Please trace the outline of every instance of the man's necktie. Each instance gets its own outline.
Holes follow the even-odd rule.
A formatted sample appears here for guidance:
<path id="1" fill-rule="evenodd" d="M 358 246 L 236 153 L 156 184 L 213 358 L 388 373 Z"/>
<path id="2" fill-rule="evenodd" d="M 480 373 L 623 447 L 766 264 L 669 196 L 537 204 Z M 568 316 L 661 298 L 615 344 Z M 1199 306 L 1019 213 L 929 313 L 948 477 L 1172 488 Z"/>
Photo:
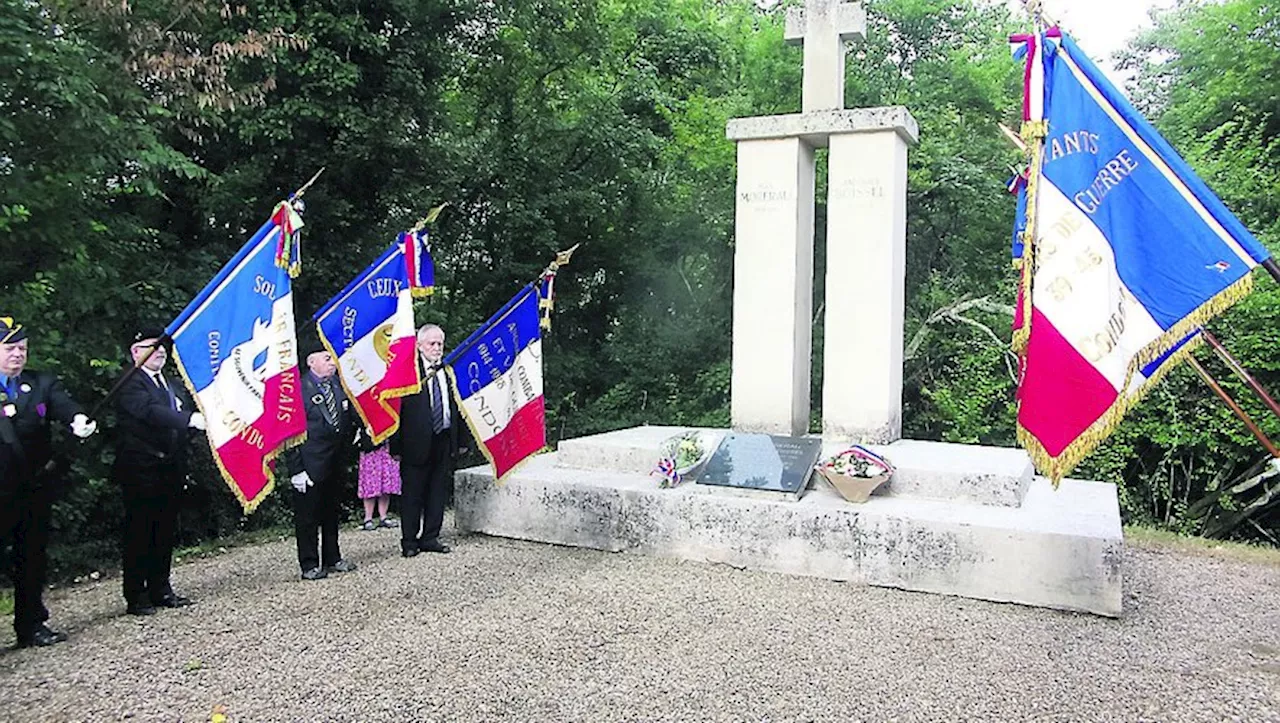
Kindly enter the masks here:
<path id="1" fill-rule="evenodd" d="M 320 382 L 323 397 L 328 419 L 330 425 L 336 428 L 338 425 L 338 414 L 336 400 L 332 388 L 331 380 L 326 379 Z"/>
<path id="2" fill-rule="evenodd" d="M 431 381 L 432 394 L 431 406 L 433 429 L 435 433 L 441 433 L 444 429 L 444 413 L 442 393 L 439 373 L 432 376 Z"/>
<path id="3" fill-rule="evenodd" d="M 176 409 L 176 403 L 174 395 L 160 373 L 151 375 L 153 382 L 165 395 L 171 409 Z"/>

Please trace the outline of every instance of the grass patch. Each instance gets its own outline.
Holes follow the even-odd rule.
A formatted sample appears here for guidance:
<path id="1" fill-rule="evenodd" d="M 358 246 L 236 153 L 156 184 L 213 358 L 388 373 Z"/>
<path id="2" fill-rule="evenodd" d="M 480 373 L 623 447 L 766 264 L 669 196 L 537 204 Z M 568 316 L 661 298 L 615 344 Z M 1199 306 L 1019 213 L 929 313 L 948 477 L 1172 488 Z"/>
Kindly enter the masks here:
<path id="1" fill-rule="evenodd" d="M 212 557 L 224 553 L 233 548 L 249 546 L 276 541 L 293 535 L 293 526 L 281 524 L 257 530 L 238 532 L 234 534 L 206 541 L 193 546 L 174 549 L 174 564 Z"/>
<path id="2" fill-rule="evenodd" d="M 0 592 L 0 617 L 5 616 L 10 616 L 13 614 L 15 605 L 13 589 L 2 589 Z"/>
<path id="3" fill-rule="evenodd" d="M 1170 550 L 1191 554 L 1196 554 L 1223 559 L 1276 566 L 1280 566 L 1280 548 L 1247 543 L 1233 542 L 1179 534 L 1165 530 L 1138 526 L 1124 526 L 1125 541 L 1137 547 L 1160 550 Z"/>

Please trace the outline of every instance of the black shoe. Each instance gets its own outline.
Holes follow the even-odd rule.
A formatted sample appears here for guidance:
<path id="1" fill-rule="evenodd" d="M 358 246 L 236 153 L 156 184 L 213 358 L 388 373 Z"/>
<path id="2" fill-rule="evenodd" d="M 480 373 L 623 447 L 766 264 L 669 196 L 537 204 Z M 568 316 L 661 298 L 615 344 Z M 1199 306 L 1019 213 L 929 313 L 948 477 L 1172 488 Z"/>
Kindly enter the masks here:
<path id="1" fill-rule="evenodd" d="M 402 547 L 402 556 L 406 558 L 410 558 L 416 556 L 420 553 L 420 549 L 417 547 Z"/>
<path id="2" fill-rule="evenodd" d="M 302 572 L 301 577 L 304 580 L 318 580 L 327 578 L 327 573 L 320 567 L 316 567 Z"/>
<path id="3" fill-rule="evenodd" d="M 353 571 L 357 569 L 357 565 L 344 559 L 341 559 L 332 565 L 325 568 L 326 573 L 343 573 Z"/>
<path id="4" fill-rule="evenodd" d="M 434 541 L 421 543 L 419 549 L 423 552 L 429 552 L 434 553 L 447 554 L 451 552 L 451 547 L 436 540 Z"/>
<path id="5" fill-rule="evenodd" d="M 189 598 L 171 593 L 158 600 L 153 602 L 153 605 L 158 608 L 178 608 L 193 605 L 194 601 Z"/>
<path id="6" fill-rule="evenodd" d="M 158 612 L 154 606 L 144 603 L 132 603 L 127 605 L 126 612 L 127 614 L 137 616 L 147 616 L 154 615 Z"/>
<path id="7" fill-rule="evenodd" d="M 67 640 L 67 635 L 62 632 L 53 630 L 42 624 L 36 631 L 29 636 L 20 636 L 17 641 L 17 648 L 36 647 L 46 647 Z"/>

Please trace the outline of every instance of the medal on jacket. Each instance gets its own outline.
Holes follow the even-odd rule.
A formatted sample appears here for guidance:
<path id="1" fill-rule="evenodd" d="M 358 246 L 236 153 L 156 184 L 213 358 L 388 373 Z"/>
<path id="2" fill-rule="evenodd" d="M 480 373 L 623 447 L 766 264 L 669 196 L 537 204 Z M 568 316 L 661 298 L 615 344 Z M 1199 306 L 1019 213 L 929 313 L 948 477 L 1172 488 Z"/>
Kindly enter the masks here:
<path id="1" fill-rule="evenodd" d="M 313 404 L 318 405 L 324 405 L 324 398 L 322 394 L 317 394 L 312 397 Z"/>
<path id="2" fill-rule="evenodd" d="M 3 413 L 5 417 L 10 418 L 16 416 L 17 410 L 15 405 L 11 403 L 8 403 L 3 405 Z"/>

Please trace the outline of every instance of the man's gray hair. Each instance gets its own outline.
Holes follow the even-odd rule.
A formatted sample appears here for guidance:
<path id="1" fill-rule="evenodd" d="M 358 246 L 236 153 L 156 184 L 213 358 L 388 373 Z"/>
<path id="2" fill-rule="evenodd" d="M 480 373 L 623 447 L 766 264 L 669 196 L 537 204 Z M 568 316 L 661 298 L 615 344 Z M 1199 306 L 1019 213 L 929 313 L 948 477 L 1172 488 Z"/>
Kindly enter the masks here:
<path id="1" fill-rule="evenodd" d="M 427 323 L 420 327 L 417 332 L 416 339 L 421 340 L 425 334 L 431 331 L 436 330 L 440 331 L 443 335 L 443 330 L 438 324 Z"/>

